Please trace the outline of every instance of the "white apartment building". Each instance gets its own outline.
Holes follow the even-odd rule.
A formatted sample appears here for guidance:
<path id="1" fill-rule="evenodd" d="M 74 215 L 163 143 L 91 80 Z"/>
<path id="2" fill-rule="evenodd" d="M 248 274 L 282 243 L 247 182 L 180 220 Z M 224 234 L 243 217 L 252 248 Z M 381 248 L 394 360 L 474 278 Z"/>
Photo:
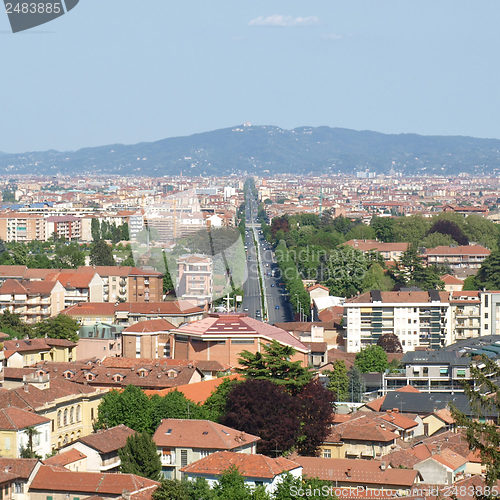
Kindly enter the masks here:
<path id="1" fill-rule="evenodd" d="M 344 305 L 344 311 L 347 339 L 346 346 L 347 352 L 357 352 L 370 345 L 375 344 L 381 335 L 389 333 L 395 334 L 399 338 L 404 352 L 413 350 L 417 347 L 437 348 L 450 344 L 452 340 L 451 321 L 451 311 L 448 292 L 438 291 L 409 291 L 383 292 L 375 290 L 360 295 L 346 301 Z"/>

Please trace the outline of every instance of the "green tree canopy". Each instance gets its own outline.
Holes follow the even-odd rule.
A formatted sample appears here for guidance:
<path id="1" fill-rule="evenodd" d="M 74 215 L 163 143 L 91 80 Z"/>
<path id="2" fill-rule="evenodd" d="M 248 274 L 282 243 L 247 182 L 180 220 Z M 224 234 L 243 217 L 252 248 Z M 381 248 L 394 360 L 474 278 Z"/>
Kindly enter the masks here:
<path id="1" fill-rule="evenodd" d="M 349 382 L 349 401 L 354 402 L 362 402 L 365 389 L 365 384 L 362 375 L 361 371 L 354 365 L 348 372 Z"/>
<path id="2" fill-rule="evenodd" d="M 128 437 L 125 446 L 118 451 L 121 462 L 120 469 L 122 473 L 134 474 L 154 480 L 159 480 L 161 472 L 161 462 L 158 454 L 156 445 L 148 433 L 138 433 Z"/>
<path id="3" fill-rule="evenodd" d="M 57 244 L 55 250 L 54 263 L 54 267 L 59 268 L 76 268 L 85 265 L 85 255 L 81 248 L 76 242 L 65 244 Z"/>
<path id="4" fill-rule="evenodd" d="M 488 290 L 500 290 L 500 250 L 491 253 L 483 262 L 477 274 L 474 279 L 474 285 L 480 289 L 484 288 Z"/>
<path id="5" fill-rule="evenodd" d="M 218 422 L 222 417 L 226 411 L 227 399 L 230 392 L 240 381 L 236 379 L 226 378 L 211 394 L 204 403 L 203 406 L 209 416 L 210 420 L 216 421 Z"/>
<path id="6" fill-rule="evenodd" d="M 349 386 L 349 381 L 348 377 L 347 370 L 344 360 L 336 360 L 333 366 L 333 370 L 326 373 L 328 380 L 328 389 L 335 394 L 335 401 L 340 402 L 348 401 L 349 396 L 348 392 Z"/>
<path id="7" fill-rule="evenodd" d="M 264 345 L 264 352 L 260 352 L 252 353 L 248 351 L 243 351 L 239 360 L 239 364 L 243 367 L 236 370 L 247 378 L 253 379 L 268 380 L 277 384 L 282 385 L 292 392 L 297 392 L 311 380 L 311 373 L 303 366 L 301 361 L 290 361 L 296 351 L 293 347 L 283 345 L 274 340 L 270 343 Z"/>
<path id="8" fill-rule="evenodd" d="M 114 259 L 112 250 L 110 246 L 103 240 L 99 240 L 92 245 L 90 253 L 90 261 L 91 265 L 96 266 L 113 266 L 116 264 Z"/>
<path id="9" fill-rule="evenodd" d="M 377 372 L 384 372 L 388 367 L 387 355 L 383 348 L 377 345 L 372 345 L 365 348 L 355 355 L 355 365 L 362 373 Z"/>
<path id="10" fill-rule="evenodd" d="M 38 337 L 45 337 L 57 339 L 65 339 L 75 343 L 79 341 L 78 333 L 80 326 L 77 321 L 69 316 L 61 314 L 57 316 L 49 318 L 39 323 L 34 326 L 34 335 Z"/>

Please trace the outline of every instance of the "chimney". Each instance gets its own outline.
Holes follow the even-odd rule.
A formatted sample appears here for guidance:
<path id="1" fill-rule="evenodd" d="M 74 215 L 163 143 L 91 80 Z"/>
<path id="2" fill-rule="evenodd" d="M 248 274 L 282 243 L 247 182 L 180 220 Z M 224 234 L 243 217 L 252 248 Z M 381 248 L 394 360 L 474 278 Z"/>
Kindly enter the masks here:
<path id="1" fill-rule="evenodd" d="M 347 468 L 346 471 L 346 475 L 347 477 L 351 477 L 351 468 Z"/>
<path id="2" fill-rule="evenodd" d="M 397 408 L 393 408 L 393 412 L 395 413 L 399 413 L 399 409 Z"/>
<path id="3" fill-rule="evenodd" d="M 380 467 L 381 470 L 384 471 L 386 470 L 386 462 L 382 461 Z"/>
<path id="4" fill-rule="evenodd" d="M 29 387 L 27 382 L 25 381 L 24 380 L 23 386 L 24 392 L 28 393 L 29 391 Z"/>
<path id="5" fill-rule="evenodd" d="M 392 410 L 388 409 L 386 411 L 387 414 L 391 414 L 392 412 Z"/>

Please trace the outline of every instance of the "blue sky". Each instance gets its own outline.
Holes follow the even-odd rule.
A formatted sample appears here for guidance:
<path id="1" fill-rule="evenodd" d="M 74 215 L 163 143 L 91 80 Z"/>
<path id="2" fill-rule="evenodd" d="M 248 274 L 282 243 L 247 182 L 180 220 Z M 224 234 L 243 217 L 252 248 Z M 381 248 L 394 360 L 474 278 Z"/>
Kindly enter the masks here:
<path id="1" fill-rule="evenodd" d="M 1 56 L 0 151 L 15 152 L 43 149 L 70 149 L 118 142 L 133 143 L 227 127 L 247 121 L 290 128 L 305 125 L 323 125 L 392 132 L 452 135 L 456 134 L 500 138 L 500 67 L 498 63 L 500 3 L 496 0 L 261 0 L 81 0 L 78 6 L 57 20 L 25 33 L 10 34 L 7 16 L 0 11 L 0 50 Z"/>

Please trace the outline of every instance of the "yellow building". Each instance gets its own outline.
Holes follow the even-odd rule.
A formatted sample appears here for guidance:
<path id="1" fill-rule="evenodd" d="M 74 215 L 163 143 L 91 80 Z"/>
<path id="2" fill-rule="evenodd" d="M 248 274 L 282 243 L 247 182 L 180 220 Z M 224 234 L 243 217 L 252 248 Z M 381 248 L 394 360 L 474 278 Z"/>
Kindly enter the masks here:
<path id="1" fill-rule="evenodd" d="M 7 361 L 7 367 L 20 368 L 33 365 L 37 363 L 45 361 L 66 362 L 70 362 L 75 360 L 76 343 L 63 339 L 39 338 L 34 339 L 12 340 L 8 340 L 4 342 L 4 354 Z"/>
<path id="2" fill-rule="evenodd" d="M 93 432 L 93 425 L 98 417 L 98 407 L 103 396 L 108 391 L 82 384 L 78 384 L 65 379 L 63 375 L 50 379 L 49 375 L 40 368 L 33 376 L 24 376 L 24 382 L 13 388 L 0 394 L 0 408 L 7 408 L 13 406 L 20 408 L 26 408 L 40 416 L 50 420 L 51 435 L 50 446 L 52 450 L 72 442 Z"/>

